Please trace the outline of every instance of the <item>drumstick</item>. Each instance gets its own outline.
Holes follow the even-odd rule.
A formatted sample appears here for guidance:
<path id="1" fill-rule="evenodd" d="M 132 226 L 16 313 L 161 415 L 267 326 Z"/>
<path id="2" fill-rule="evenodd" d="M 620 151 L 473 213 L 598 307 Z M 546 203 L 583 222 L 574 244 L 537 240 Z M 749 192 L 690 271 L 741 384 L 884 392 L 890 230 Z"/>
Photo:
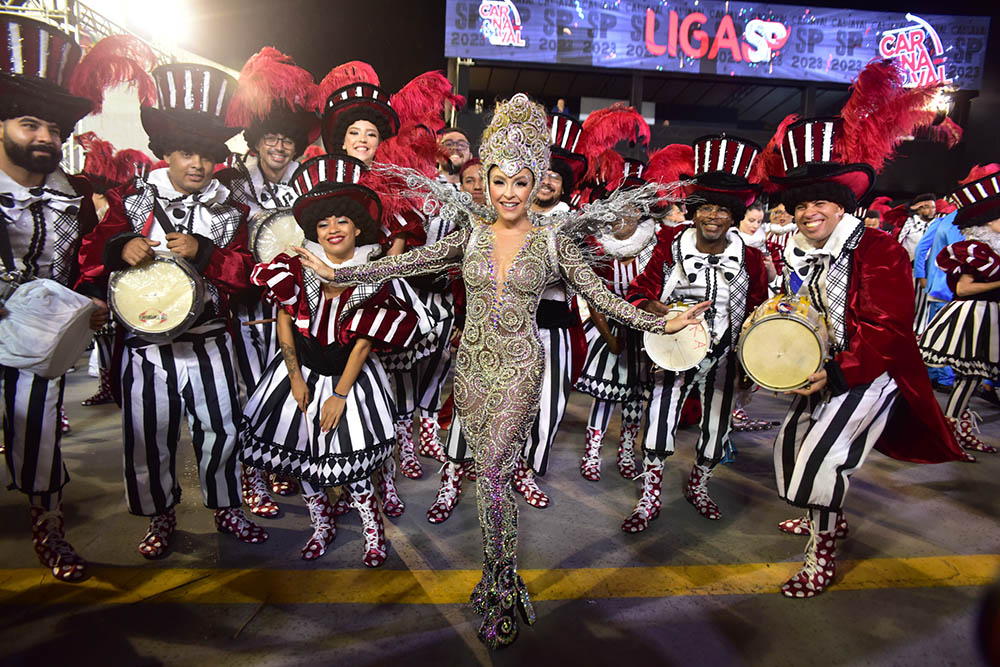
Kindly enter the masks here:
<path id="1" fill-rule="evenodd" d="M 275 322 L 277 318 L 268 318 L 264 319 L 254 320 L 242 322 L 242 326 L 250 326 L 262 324 L 266 324 Z"/>

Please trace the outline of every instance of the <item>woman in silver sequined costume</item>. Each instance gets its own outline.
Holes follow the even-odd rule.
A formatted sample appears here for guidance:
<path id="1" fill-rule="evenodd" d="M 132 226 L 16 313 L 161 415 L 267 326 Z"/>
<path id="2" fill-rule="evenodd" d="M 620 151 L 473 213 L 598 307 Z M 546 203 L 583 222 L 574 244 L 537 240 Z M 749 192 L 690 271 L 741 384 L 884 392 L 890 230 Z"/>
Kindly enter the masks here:
<path id="1" fill-rule="evenodd" d="M 517 637 L 517 609 L 529 625 L 535 617 L 524 582 L 517 573 L 517 508 L 510 488 L 518 457 L 539 406 L 543 368 L 543 354 L 536 323 L 536 312 L 541 293 L 550 281 L 559 277 L 587 299 L 590 306 L 629 326 L 656 332 L 674 332 L 691 323 L 708 304 L 699 304 L 672 321 L 640 311 L 610 292 L 586 262 L 568 229 L 569 215 L 560 223 L 535 228 L 528 215 L 528 206 L 549 163 L 549 143 L 544 110 L 521 93 L 497 107 L 492 124 L 484 132 L 480 154 L 483 175 L 488 187 L 494 221 L 470 215 L 471 222 L 436 244 L 360 266 L 333 270 L 300 249 L 303 263 L 326 280 L 346 285 L 441 272 L 460 265 L 467 292 L 466 325 L 457 355 L 454 395 L 457 409 L 475 457 L 478 507 L 484 547 L 484 575 L 471 596 L 475 610 L 484 616 L 479 638 L 493 649 L 510 644 Z M 411 178 L 410 183 L 468 211 L 472 205 L 469 196 L 434 188 L 430 181 Z"/>

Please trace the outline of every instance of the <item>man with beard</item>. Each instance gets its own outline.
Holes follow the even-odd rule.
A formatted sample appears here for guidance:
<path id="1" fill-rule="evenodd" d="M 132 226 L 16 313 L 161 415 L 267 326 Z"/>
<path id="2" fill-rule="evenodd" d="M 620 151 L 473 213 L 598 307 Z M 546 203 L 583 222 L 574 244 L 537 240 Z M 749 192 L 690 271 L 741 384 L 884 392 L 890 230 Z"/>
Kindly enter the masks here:
<path id="1" fill-rule="evenodd" d="M 290 182 L 299 164 L 295 159 L 319 136 L 320 119 L 310 107 L 309 99 L 315 95 L 316 85 L 311 74 L 296 65 L 291 58 L 271 47 L 266 47 L 248 60 L 241 71 L 239 84 L 228 110 L 228 125 L 242 128 L 251 155 L 235 168 L 221 171 L 216 177 L 228 187 L 236 200 L 248 206 L 252 217 L 266 215 L 266 211 L 290 208 L 296 196 Z M 246 291 L 231 302 L 233 316 L 239 325 L 235 327 L 233 339 L 244 398 L 252 394 L 266 366 L 277 353 L 274 306 L 262 298 L 263 290 L 256 288 Z M 251 511 L 259 516 L 274 517 L 280 512 L 259 469 L 243 465 L 242 484 L 244 499 Z M 298 489 L 294 480 L 274 477 L 270 491 L 284 495 L 294 494 Z M 260 324 L 243 325 L 246 321 Z"/>
<path id="2" fill-rule="evenodd" d="M 9 49 L 9 57 L 0 61 L 0 257 L 3 272 L 16 284 L 19 278 L 48 278 L 68 287 L 75 285 L 79 272 L 77 253 L 81 238 L 98 223 L 91 188 L 84 177 L 66 175 L 59 167 L 62 143 L 73 131 L 75 124 L 95 107 L 94 100 L 76 95 L 69 74 L 88 61 L 80 62 L 80 49 L 70 36 L 44 23 L 4 13 L 0 18 L 0 33 L 17 36 L 24 48 Z M 3 395 L 3 436 L 6 460 L 13 487 L 27 495 L 30 506 L 33 546 L 40 561 L 58 580 L 77 581 L 85 575 L 86 563 L 66 539 L 62 511 L 62 489 L 70 479 L 61 452 L 60 412 L 63 404 L 64 377 L 48 379 L 14 367 L 0 366 L 0 389 Z M 108 320 L 102 292 L 90 324 L 96 330 Z"/>
<path id="3" fill-rule="evenodd" d="M 694 227 L 664 228 L 646 266 L 629 287 L 626 298 L 635 305 L 654 314 L 669 314 L 671 301 L 713 302 L 704 317 L 711 338 L 707 355 L 697 366 L 683 372 L 655 371 L 653 393 L 647 409 L 647 430 L 643 444 L 644 469 L 640 500 L 621 526 L 623 531 L 633 533 L 644 531 L 661 510 L 660 496 L 665 460 L 675 451 L 675 438 L 682 407 L 689 394 L 696 389 L 702 405 L 696 459 L 684 491 L 685 497 L 703 517 L 714 520 L 722 515 L 708 494 L 707 483 L 716 466 L 733 452 L 729 440 L 733 400 L 740 373 L 735 348 L 744 318 L 767 298 L 767 276 L 761 251 L 747 245 L 733 228 L 760 191 L 745 179 L 761 149 L 753 143 L 731 136 L 721 135 L 699 138 L 694 145 L 695 181 L 691 193 L 699 202 L 692 205 Z"/>
<path id="4" fill-rule="evenodd" d="M 449 154 L 448 162 L 439 163 L 439 180 L 458 186 L 460 182 L 460 172 L 462 168 L 472 157 L 471 144 L 465 131 L 457 127 L 448 127 L 438 131 L 438 140 L 441 145 Z"/>
<path id="5" fill-rule="evenodd" d="M 237 82 L 222 71 L 206 66 L 180 63 L 159 66 L 154 72 L 160 107 L 141 106 L 141 120 L 153 153 L 168 165 L 109 193 L 109 211 L 97 227 L 84 241 L 81 251 L 85 286 L 95 290 L 109 274 L 148 263 L 158 250 L 167 250 L 187 261 L 179 264 L 201 275 L 205 290 L 205 303 L 188 329 L 167 342 L 149 340 L 130 331 L 115 352 L 120 355 L 124 468 L 128 512 L 149 518 L 149 528 L 137 547 L 144 558 L 155 559 L 167 554 L 177 524 L 175 509 L 182 496 L 176 460 L 182 422 L 186 416 L 197 463 L 203 505 L 214 511 L 215 528 L 247 543 L 263 543 L 269 535 L 244 515 L 236 446 L 241 415 L 229 325 L 229 298 L 248 288 L 253 259 L 246 247 L 246 206 L 232 199 L 229 189 L 214 178 L 214 166 L 230 154 L 225 142 L 238 130 L 226 126 L 226 111 Z"/>

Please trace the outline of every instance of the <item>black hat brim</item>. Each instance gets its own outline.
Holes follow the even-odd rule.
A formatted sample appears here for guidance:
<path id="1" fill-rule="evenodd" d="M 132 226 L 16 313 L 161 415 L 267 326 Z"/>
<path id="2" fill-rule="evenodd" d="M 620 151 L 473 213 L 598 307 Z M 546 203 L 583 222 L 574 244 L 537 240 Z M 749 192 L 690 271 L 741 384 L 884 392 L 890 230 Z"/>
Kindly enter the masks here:
<path id="1" fill-rule="evenodd" d="M 380 200 L 376 193 L 366 186 L 350 183 L 325 182 L 320 184 L 312 190 L 296 199 L 291 210 L 297 221 L 302 224 L 307 210 L 318 203 L 341 197 L 349 198 L 360 204 L 369 214 L 373 223 L 377 225 L 381 219 L 382 208 Z"/>
<path id="2" fill-rule="evenodd" d="M 215 117 L 196 111 L 164 109 L 142 106 L 140 112 L 141 123 L 146 134 L 152 139 L 163 136 L 192 135 L 202 140 L 215 141 L 224 144 L 238 133 L 241 129 L 229 127 Z"/>
<path id="3" fill-rule="evenodd" d="M 0 72 L 0 110 L 9 118 L 25 116 L 32 116 L 58 125 L 64 138 L 68 136 L 78 121 L 93 111 L 93 104 L 89 99 L 71 94 L 65 89 L 46 79 L 27 75 L 20 75 L 7 72 Z"/>

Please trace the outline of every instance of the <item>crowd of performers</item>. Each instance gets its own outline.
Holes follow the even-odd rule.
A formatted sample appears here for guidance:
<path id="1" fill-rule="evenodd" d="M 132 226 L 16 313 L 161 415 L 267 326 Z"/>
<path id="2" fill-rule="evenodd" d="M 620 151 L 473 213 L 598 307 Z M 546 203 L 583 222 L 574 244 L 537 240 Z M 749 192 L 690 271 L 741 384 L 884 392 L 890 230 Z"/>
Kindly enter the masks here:
<path id="1" fill-rule="evenodd" d="M 534 508 L 551 502 L 540 485 L 573 388 L 593 397 L 586 433 L 562 435 L 579 443 L 583 478 L 601 480 L 602 444 L 617 405 L 621 412 L 616 461 L 621 476 L 636 479 L 638 499 L 620 527 L 627 533 L 643 532 L 660 513 L 664 470 L 682 424 L 697 428 L 696 458 L 682 495 L 707 520 L 722 518 L 708 485 L 720 463 L 733 461 L 732 432 L 776 428 L 774 459 L 778 495 L 803 514 L 778 525 L 781 531 L 809 537 L 802 568 L 779 588 L 788 597 L 813 597 L 834 581 L 836 541 L 849 533 L 843 509 L 851 479 L 874 448 L 894 458 L 923 463 L 976 460 L 964 450 L 997 451 L 979 438 L 968 400 L 1000 377 L 1000 167 L 976 167 L 946 198 L 924 193 L 900 209 L 869 200 L 876 176 L 900 139 L 934 118 L 923 109 L 935 90 L 906 88 L 893 64 L 875 62 L 862 72 L 840 117 L 784 120 L 767 147 L 725 133 L 627 158 L 614 151 L 621 142 L 648 146 L 649 128 L 636 111 L 619 103 L 582 121 L 546 110 L 523 95 L 499 102 L 481 139 L 444 124 L 445 110 L 463 103 L 440 73 L 426 73 L 392 95 L 365 62 L 341 64 L 318 83 L 287 56 L 268 46 L 248 60 L 237 81 L 209 65 L 159 64 L 141 43 L 119 36 L 100 41 L 84 57 L 70 36 L 28 18 L 0 14 L 7 40 L 0 75 L 0 247 L 6 276 L 51 279 L 92 299 L 90 319 L 100 359 L 100 390 L 83 404 L 120 405 L 126 508 L 149 521 L 137 549 L 145 559 L 163 557 L 174 539 L 181 488 L 176 468 L 182 421 L 188 422 L 204 506 L 214 512 L 216 529 L 249 544 L 268 540 L 261 520 L 280 515 L 279 497 L 301 492 L 313 529 L 302 547 L 302 559 L 319 559 L 336 539 L 336 519 L 356 510 L 364 529 L 363 564 L 375 568 L 388 557 L 382 521 L 405 512 L 395 479 L 424 477 L 429 460 L 444 465 L 428 522 L 446 522 L 473 480 L 484 545 L 483 577 L 471 595 L 489 646 L 508 645 L 535 615 L 517 568 L 517 492 Z M 13 486 L 29 497 L 33 545 L 42 564 L 64 582 L 84 578 L 87 564 L 65 538 L 61 500 L 69 475 L 61 453 L 64 379 L 3 365 L 3 447 Z M 746 413 L 755 385 L 742 368 L 738 345 L 756 308 L 781 294 L 807 299 L 830 346 L 827 361 L 790 393 L 791 405 L 780 425 Z M 151 336 L 107 303 L 129 297 L 117 279 L 156 261 L 173 261 L 203 284 L 203 298 L 179 333 Z M 152 157 L 115 149 L 91 134 L 77 138 L 88 154 L 83 175 L 60 169 L 61 147 L 82 117 L 100 110 L 102 87 L 135 84 Z M 659 368 L 644 351 L 644 334 L 700 329 L 705 335 L 703 358 L 685 371 Z M 289 243 L 269 254 L 260 239 L 292 229 Z M 234 157 L 225 143 L 242 130 L 249 154 Z M 950 393 L 944 413 L 933 396 L 932 380 Z"/>

